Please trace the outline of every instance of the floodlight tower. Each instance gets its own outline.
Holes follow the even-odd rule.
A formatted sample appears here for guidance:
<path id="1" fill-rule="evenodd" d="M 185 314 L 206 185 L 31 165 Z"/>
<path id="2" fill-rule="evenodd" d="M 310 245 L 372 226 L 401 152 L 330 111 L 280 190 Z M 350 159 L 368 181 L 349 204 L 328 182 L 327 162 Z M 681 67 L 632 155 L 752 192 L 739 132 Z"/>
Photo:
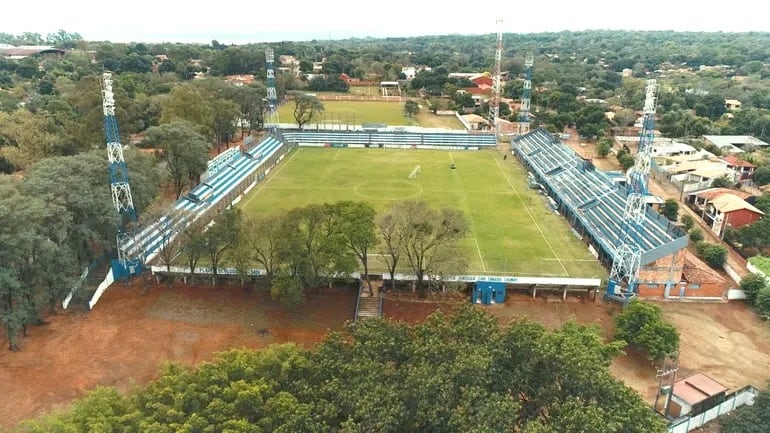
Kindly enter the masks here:
<path id="1" fill-rule="evenodd" d="M 526 52 L 525 61 L 524 65 L 525 69 L 525 79 L 523 88 L 520 108 L 519 113 L 519 119 L 517 133 L 518 136 L 524 135 L 529 132 L 529 116 L 531 92 L 532 83 L 531 80 L 534 57 L 533 52 Z"/>
<path id="2" fill-rule="evenodd" d="M 267 82 L 266 80 L 267 94 L 267 115 L 265 121 L 265 126 L 269 129 L 273 129 L 278 128 L 279 120 L 277 108 L 277 96 L 275 79 L 274 58 L 274 52 L 272 48 L 267 48 L 265 51 Z"/>
<path id="3" fill-rule="evenodd" d="M 499 134 L 499 106 L 501 95 L 501 83 L 502 43 L 502 19 L 496 19 L 497 33 L 497 41 L 496 45 L 492 95 L 489 106 L 490 114 L 490 118 L 493 122 L 493 126 L 496 136 Z"/>
<path id="4" fill-rule="evenodd" d="M 108 166 L 110 181 L 112 200 L 115 207 L 120 216 L 120 224 L 117 235 L 117 242 L 118 260 L 112 262 L 114 278 L 118 279 L 124 276 L 129 276 L 140 272 L 143 263 L 140 250 L 132 242 L 127 230 L 127 225 L 136 221 L 136 211 L 134 207 L 130 185 L 127 166 L 123 154 L 123 147 L 121 143 L 118 126 L 115 116 L 115 104 L 112 86 L 111 72 L 104 72 L 101 79 L 104 120 L 104 125 L 107 147 L 109 166 Z"/>
<path id="5" fill-rule="evenodd" d="M 624 210 L 620 234 L 609 279 L 609 283 L 605 297 L 617 299 L 626 302 L 636 296 L 638 275 L 641 264 L 641 239 L 645 217 L 646 206 L 645 199 L 648 193 L 647 185 L 650 169 L 655 123 L 655 116 L 657 101 L 657 88 L 656 79 L 647 80 L 643 122 L 635 164 L 628 174 L 628 193 Z M 621 286 L 625 282 L 625 287 Z"/>

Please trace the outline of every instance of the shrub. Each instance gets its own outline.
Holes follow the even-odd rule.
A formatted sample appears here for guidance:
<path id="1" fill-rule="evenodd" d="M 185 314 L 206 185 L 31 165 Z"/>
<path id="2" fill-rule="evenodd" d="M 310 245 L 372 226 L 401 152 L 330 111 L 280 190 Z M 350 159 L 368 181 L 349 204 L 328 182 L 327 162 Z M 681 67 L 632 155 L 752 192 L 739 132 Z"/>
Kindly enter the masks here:
<path id="1" fill-rule="evenodd" d="M 680 220 L 684 227 L 686 231 L 690 231 L 693 227 L 695 223 L 695 222 L 691 215 L 687 214 L 683 214 L 680 219 Z"/>
<path id="2" fill-rule="evenodd" d="M 710 267 L 718 269 L 723 267 L 726 261 L 727 255 L 727 249 L 723 245 L 707 243 L 709 242 L 700 241 L 696 245 L 696 249 L 699 255 Z"/>
<path id="3" fill-rule="evenodd" d="M 697 243 L 703 241 L 704 237 L 700 229 L 694 229 L 689 232 L 690 240 Z"/>
<path id="4" fill-rule="evenodd" d="M 760 274 L 754 273 L 750 273 L 741 279 L 740 283 L 740 287 L 745 293 L 747 297 L 747 301 L 752 305 L 753 305 L 760 290 L 766 287 L 767 283 L 764 276 Z"/>
<path id="5" fill-rule="evenodd" d="M 679 336 L 675 327 L 662 319 L 662 314 L 659 306 L 635 300 L 628 304 L 622 313 L 617 316 L 615 320 L 616 324 L 615 339 L 625 341 L 630 345 L 646 352 L 652 360 L 658 361 L 664 359 L 667 355 L 679 350 Z"/>

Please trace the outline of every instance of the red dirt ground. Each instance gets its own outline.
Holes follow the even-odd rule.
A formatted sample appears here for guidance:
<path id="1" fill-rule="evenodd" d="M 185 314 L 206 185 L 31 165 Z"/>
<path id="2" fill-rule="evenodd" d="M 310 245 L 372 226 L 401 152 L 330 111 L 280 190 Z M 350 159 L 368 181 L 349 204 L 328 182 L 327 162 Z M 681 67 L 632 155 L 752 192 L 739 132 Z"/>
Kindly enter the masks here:
<path id="1" fill-rule="evenodd" d="M 310 293 L 304 306 L 287 309 L 270 300 L 268 295 L 231 286 L 221 287 L 154 286 L 144 295 L 141 289 L 116 285 L 111 287 L 91 312 L 66 312 L 49 317 L 47 325 L 31 328 L 28 337 L 22 340 L 22 351 L 15 353 L 0 349 L 0 429 L 14 427 L 21 421 L 67 407 L 69 403 L 97 386 L 108 385 L 126 390 L 155 378 L 163 361 L 173 361 L 193 365 L 211 359 L 216 352 L 236 347 L 260 348 L 272 343 L 291 341 L 309 347 L 321 340 L 328 330 L 338 330 L 354 315 L 355 293 L 345 289 L 325 290 L 323 294 Z M 770 323 L 761 321 L 741 303 L 714 304 L 660 303 L 666 318 L 674 322 L 681 334 L 681 377 L 696 371 L 705 372 L 733 390 L 748 384 L 763 387 L 770 376 Z M 518 318 L 527 318 L 555 329 L 570 320 L 599 324 L 608 338 L 611 334 L 613 317 L 619 310 L 618 306 L 570 295 L 566 302 L 555 296 L 532 299 L 525 294 L 511 293 L 504 305 L 484 307 L 504 324 Z M 455 303 L 441 302 L 441 298 L 420 301 L 410 294 L 388 295 L 384 303 L 384 315 L 415 324 L 437 309 L 450 311 Z M 656 386 L 653 369 L 642 355 L 628 355 L 615 360 L 611 371 L 652 403 Z M 268 334 L 261 338 L 257 332 L 267 328 Z"/>

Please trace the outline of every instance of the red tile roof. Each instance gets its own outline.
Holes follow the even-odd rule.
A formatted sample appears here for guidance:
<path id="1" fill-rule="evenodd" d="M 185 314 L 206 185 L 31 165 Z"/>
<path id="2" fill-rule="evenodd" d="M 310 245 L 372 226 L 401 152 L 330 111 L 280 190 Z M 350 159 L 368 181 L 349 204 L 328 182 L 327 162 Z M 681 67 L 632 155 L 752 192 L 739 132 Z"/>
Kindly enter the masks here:
<path id="1" fill-rule="evenodd" d="M 700 198 L 704 198 L 710 201 L 721 195 L 726 194 L 734 195 L 744 200 L 752 195 L 744 191 L 734 190 L 727 188 L 710 188 L 705 190 L 695 193 L 696 196 Z"/>
<path id="2" fill-rule="evenodd" d="M 756 168 L 756 166 L 750 163 L 740 159 L 737 157 L 733 155 L 728 155 L 721 158 L 726 162 L 731 166 L 738 167 Z"/>
<path id="3" fill-rule="evenodd" d="M 673 387 L 673 394 L 690 405 L 694 405 L 705 400 L 710 397 L 723 393 L 729 389 L 702 373 L 698 373 L 676 382 Z"/>
<path id="4" fill-rule="evenodd" d="M 719 283 L 727 285 L 727 280 L 709 266 L 702 260 L 690 252 L 687 252 L 682 270 L 682 278 L 689 283 L 703 284 L 706 283 Z"/>

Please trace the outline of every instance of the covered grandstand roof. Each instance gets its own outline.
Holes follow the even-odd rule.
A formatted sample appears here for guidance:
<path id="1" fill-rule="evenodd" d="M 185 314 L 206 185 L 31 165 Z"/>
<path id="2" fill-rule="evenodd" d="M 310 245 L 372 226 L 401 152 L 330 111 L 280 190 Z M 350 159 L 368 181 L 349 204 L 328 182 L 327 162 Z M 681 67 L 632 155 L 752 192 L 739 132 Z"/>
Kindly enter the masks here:
<path id="1" fill-rule="evenodd" d="M 0 48 L 0 55 L 7 58 L 19 59 L 38 54 L 64 54 L 65 50 L 51 46 L 15 46 L 5 45 Z"/>
<path id="2" fill-rule="evenodd" d="M 608 256 L 613 257 L 620 236 L 623 232 L 622 222 L 627 193 L 624 187 L 616 185 L 610 178 L 595 170 L 574 151 L 543 129 L 538 129 L 513 140 L 513 148 L 525 164 L 548 189 L 549 195 L 558 202 L 562 211 L 570 218 L 576 218 Z M 652 209 L 647 207 L 646 216 L 639 232 L 635 227 L 631 229 L 639 247 L 642 251 L 642 264 L 646 264 L 671 254 L 687 246 L 687 235 Z"/>

